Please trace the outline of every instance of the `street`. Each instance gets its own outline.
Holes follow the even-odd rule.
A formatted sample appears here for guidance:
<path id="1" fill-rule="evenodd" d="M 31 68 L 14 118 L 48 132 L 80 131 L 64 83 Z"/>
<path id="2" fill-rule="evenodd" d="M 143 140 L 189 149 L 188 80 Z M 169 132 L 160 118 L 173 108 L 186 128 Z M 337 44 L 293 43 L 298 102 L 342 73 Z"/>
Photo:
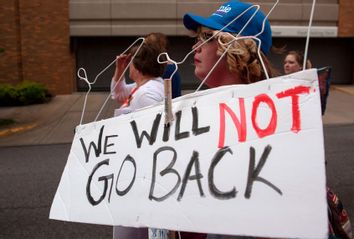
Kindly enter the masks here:
<path id="1" fill-rule="evenodd" d="M 0 148 L 0 186 L 1 190 L 0 199 L 0 239 L 33 238 L 38 239 L 63 238 L 112 238 L 112 227 L 84 224 L 62 222 L 48 219 L 50 206 L 57 188 L 70 148 L 70 144 L 61 144 L 59 145 L 29 146 L 19 147 L 10 147 Z"/>
<path id="2" fill-rule="evenodd" d="M 328 185 L 336 192 L 343 203 L 345 208 L 347 209 L 351 219 L 352 227 L 353 229 L 354 215 L 354 179 L 353 181 L 354 171 L 354 125 L 344 125 L 342 126 L 329 126 L 325 127 L 324 131 L 325 145 L 325 149 L 327 164 L 327 177 Z"/>
<path id="3" fill-rule="evenodd" d="M 53 145 L 30 146 L 0 147 L 0 238 L 5 239 L 34 238 L 38 239 L 65 238 L 112 238 L 112 228 L 108 226 L 104 226 L 65 222 L 50 220 L 48 218 L 50 207 L 70 150 L 70 144 L 55 144 Z M 354 219 L 354 180 L 352 179 L 354 170 L 354 162 L 353 158 L 354 152 L 354 125 L 329 125 L 324 128 L 325 147 L 327 164 L 327 175 L 328 185 L 338 194 L 349 214 L 351 218 L 352 226 Z"/>

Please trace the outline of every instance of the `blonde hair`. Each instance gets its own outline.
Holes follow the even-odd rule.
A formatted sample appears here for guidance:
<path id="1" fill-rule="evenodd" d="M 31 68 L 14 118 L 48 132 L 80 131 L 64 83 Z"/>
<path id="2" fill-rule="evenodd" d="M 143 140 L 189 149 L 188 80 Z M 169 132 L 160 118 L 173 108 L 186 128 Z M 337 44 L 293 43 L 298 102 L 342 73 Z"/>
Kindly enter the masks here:
<path id="1" fill-rule="evenodd" d="M 251 83 L 266 79 L 266 75 L 259 58 L 258 50 L 258 46 L 255 40 L 251 39 L 242 39 L 231 42 L 232 46 L 227 50 L 229 44 L 234 38 L 230 33 L 221 32 L 217 34 L 218 44 L 218 50 L 217 54 L 222 55 L 227 49 L 226 58 L 229 69 L 232 73 L 239 74 L 242 81 L 245 84 Z M 265 55 L 260 50 L 260 55 L 263 61 L 269 77 L 275 76 L 276 72 L 274 68 L 273 68 Z"/>

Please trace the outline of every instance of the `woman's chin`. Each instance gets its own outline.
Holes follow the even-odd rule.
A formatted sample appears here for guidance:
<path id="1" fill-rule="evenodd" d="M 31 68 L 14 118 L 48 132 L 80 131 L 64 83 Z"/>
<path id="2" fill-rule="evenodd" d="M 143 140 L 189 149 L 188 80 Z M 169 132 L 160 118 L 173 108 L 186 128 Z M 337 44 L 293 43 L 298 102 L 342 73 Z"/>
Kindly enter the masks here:
<path id="1" fill-rule="evenodd" d="M 197 79 L 201 81 L 203 81 L 206 75 L 201 73 L 202 72 L 200 72 L 196 70 L 195 69 L 194 73 Z"/>
<path id="2" fill-rule="evenodd" d="M 207 81 L 204 82 L 203 85 L 209 87 L 207 88 L 211 88 L 219 86 L 217 83 L 218 82 L 213 82 L 213 79 L 212 81 L 211 76 L 209 76 L 207 80 Z M 206 76 L 207 78 L 207 74 L 201 74 L 200 72 L 196 71 L 195 70 L 195 75 L 200 82 L 203 82 L 205 78 Z"/>

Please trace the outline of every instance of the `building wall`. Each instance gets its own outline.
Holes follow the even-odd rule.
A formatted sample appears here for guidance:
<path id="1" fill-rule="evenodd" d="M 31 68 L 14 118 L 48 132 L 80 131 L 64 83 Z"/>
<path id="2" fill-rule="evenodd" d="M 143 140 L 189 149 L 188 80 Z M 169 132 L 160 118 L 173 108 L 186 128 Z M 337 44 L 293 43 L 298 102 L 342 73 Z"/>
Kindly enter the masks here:
<path id="1" fill-rule="evenodd" d="M 0 55 L 0 83 L 17 83 L 22 80 L 21 61 L 21 48 L 20 39 L 19 22 L 18 1 L 0 0 L 0 48 L 4 51 Z"/>
<path id="2" fill-rule="evenodd" d="M 167 34 L 172 41 L 171 48 L 172 54 L 178 55 L 177 59 L 182 59 L 184 54 L 189 53 L 190 47 L 187 37 L 181 37 L 187 34 L 182 22 L 183 15 L 188 12 L 206 16 L 210 15 L 223 1 L 188 0 L 167 0 L 163 1 L 141 0 L 84 0 L 70 0 L 70 34 L 77 44 L 76 56 L 79 67 L 86 67 L 92 77 L 106 67 L 103 62 L 110 62 L 118 54 L 131 44 L 126 40 L 130 37 L 130 43 L 134 41 L 134 37 L 141 36 L 150 32 L 158 31 Z M 353 0 L 317 0 L 314 13 L 308 57 L 313 61 L 315 68 L 329 65 L 333 66 L 333 84 L 346 84 L 354 82 L 353 67 L 353 54 L 354 34 L 350 27 L 352 22 Z M 269 17 L 272 27 L 274 42 L 277 47 L 284 47 L 288 50 L 304 50 L 312 4 L 313 0 L 281 0 Z M 179 68 L 183 77 L 183 87 L 192 87 L 199 82 L 194 80 L 192 65 L 184 63 Z M 109 74 L 112 74 L 110 70 L 100 77 L 102 77 L 94 87 L 100 90 L 109 88 Z M 254 4 L 259 4 L 264 12 L 268 13 L 275 1 L 271 0 L 257 0 Z M 272 54 L 270 57 L 281 73 L 283 55 Z M 84 85 L 78 82 L 79 89 L 85 89 Z M 96 56 L 101 59 L 92 60 Z"/>
<path id="3" fill-rule="evenodd" d="M 139 36 L 152 32 L 159 31 L 172 36 L 185 35 L 186 31 L 182 23 L 183 15 L 188 12 L 192 12 L 200 15 L 207 16 L 214 12 L 223 1 L 187 0 L 165 0 L 161 1 L 145 0 L 81 0 L 70 0 L 70 32 L 71 36 Z M 276 29 L 282 29 L 281 26 L 307 26 L 312 4 L 312 0 L 281 0 L 272 13 L 269 18 Z M 328 28 L 333 27 L 337 28 L 338 18 L 338 0 L 316 0 L 316 10 L 314 16 L 314 26 L 324 26 Z M 271 9 L 275 1 L 271 0 L 260 0 L 253 3 L 259 4 L 262 10 L 266 13 Z M 281 35 L 278 32 L 278 36 L 282 37 L 287 35 Z M 304 30 L 302 36 L 307 33 Z"/>
<path id="4" fill-rule="evenodd" d="M 53 94 L 67 94 L 77 90 L 76 68 L 83 66 L 78 64 L 87 64 L 98 67 L 90 69 L 93 74 L 113 58 L 110 56 L 120 52 L 111 50 L 102 40 L 112 37 L 111 45 L 119 45 L 118 50 L 126 46 L 126 39 L 143 35 L 150 32 L 157 31 L 167 34 L 172 40 L 178 54 L 189 49 L 187 38 L 180 37 L 186 34 L 182 21 L 183 13 L 190 12 L 208 16 L 222 1 L 188 0 L 61 0 L 56 1 L 38 0 L 0 0 L 0 45 L 5 51 L 0 54 L 0 82 L 16 84 L 24 80 L 30 80 L 44 83 Z M 341 52 L 347 52 L 345 59 L 335 52 L 329 56 L 331 60 L 338 59 L 338 67 L 334 72 L 346 71 L 337 77 L 340 81 L 334 79 L 334 83 L 354 83 L 354 18 L 354 12 L 353 0 L 316 0 L 316 6 L 312 34 L 317 40 L 310 41 L 312 49 L 316 49 L 315 56 L 310 55 L 311 58 L 323 59 L 326 54 L 326 47 L 313 45 L 322 42 L 321 39 L 327 40 L 334 46 L 341 44 Z M 282 0 L 269 18 L 273 27 L 274 37 L 281 39 L 277 42 L 289 42 L 288 49 L 302 45 L 306 31 L 312 0 Z M 268 12 L 274 1 L 270 0 L 260 0 L 254 2 L 261 5 L 263 11 Z M 191 74 L 189 67 L 185 74 Z M 97 60 L 101 51 L 102 59 Z M 88 48 L 88 42 L 82 39 L 86 39 L 91 43 Z M 105 90 L 106 85 L 99 88 Z"/>
<path id="5" fill-rule="evenodd" d="M 67 0 L 50 1 L 42 0 L 28 0 L 24 1 L 16 0 L 1 0 L 1 21 L 0 25 L 5 34 L 1 34 L 0 45 L 5 51 L 0 58 L 0 82 L 17 83 L 25 80 L 34 81 L 45 84 L 52 94 L 67 94 L 73 92 L 75 85 L 75 73 L 74 54 L 70 52 L 69 21 L 69 6 Z"/>
<path id="6" fill-rule="evenodd" d="M 340 0 L 339 17 L 339 35 L 340 37 L 353 38 L 354 36 L 354 1 L 352 0 Z M 352 60 L 352 84 L 354 84 L 354 42 L 353 42 L 351 50 Z"/>
<path id="7" fill-rule="evenodd" d="M 354 1 L 352 0 L 340 0 L 339 17 L 339 21 L 338 25 L 339 25 L 338 35 L 341 37 L 354 37 Z"/>
<path id="8" fill-rule="evenodd" d="M 311 38 L 308 55 L 314 67 L 319 68 L 327 66 L 332 66 L 332 84 L 351 84 L 352 72 L 353 54 L 347 50 L 353 47 L 351 38 Z M 74 38 L 77 49 L 75 50 L 77 58 L 77 67 L 82 67 L 86 69 L 89 80 L 93 81 L 99 73 L 109 65 L 115 58 L 115 56 L 123 52 L 137 37 L 110 37 L 76 37 Z M 182 36 L 169 36 L 170 48 L 169 55 L 173 60 L 180 61 L 191 51 L 191 47 L 194 43 L 194 39 Z M 196 89 L 200 82 L 194 75 L 193 53 L 179 67 L 179 72 L 182 78 L 182 85 L 183 89 Z M 273 39 L 273 45 L 279 47 L 285 47 L 289 50 L 298 49 L 302 50 L 305 46 L 306 39 L 298 37 L 296 38 L 277 37 Z M 96 91 L 108 91 L 109 89 L 111 78 L 114 72 L 114 64 L 98 77 L 93 89 Z M 272 52 L 268 57 L 274 66 L 281 74 L 283 71 L 283 61 L 285 54 L 280 54 Z M 87 85 L 81 80 L 77 80 L 78 91 L 87 91 Z"/>

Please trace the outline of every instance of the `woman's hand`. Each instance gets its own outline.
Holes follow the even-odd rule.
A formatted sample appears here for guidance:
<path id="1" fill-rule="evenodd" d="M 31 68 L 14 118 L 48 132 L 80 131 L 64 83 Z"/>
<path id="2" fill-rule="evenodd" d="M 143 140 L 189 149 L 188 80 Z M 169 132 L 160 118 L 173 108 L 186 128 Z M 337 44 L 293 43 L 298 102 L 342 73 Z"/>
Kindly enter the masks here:
<path id="1" fill-rule="evenodd" d="M 131 59 L 131 55 L 129 54 L 123 54 L 125 55 L 121 55 L 117 56 L 116 61 L 116 65 L 115 72 L 113 78 L 116 82 L 120 79 L 125 69 L 129 63 Z"/>

